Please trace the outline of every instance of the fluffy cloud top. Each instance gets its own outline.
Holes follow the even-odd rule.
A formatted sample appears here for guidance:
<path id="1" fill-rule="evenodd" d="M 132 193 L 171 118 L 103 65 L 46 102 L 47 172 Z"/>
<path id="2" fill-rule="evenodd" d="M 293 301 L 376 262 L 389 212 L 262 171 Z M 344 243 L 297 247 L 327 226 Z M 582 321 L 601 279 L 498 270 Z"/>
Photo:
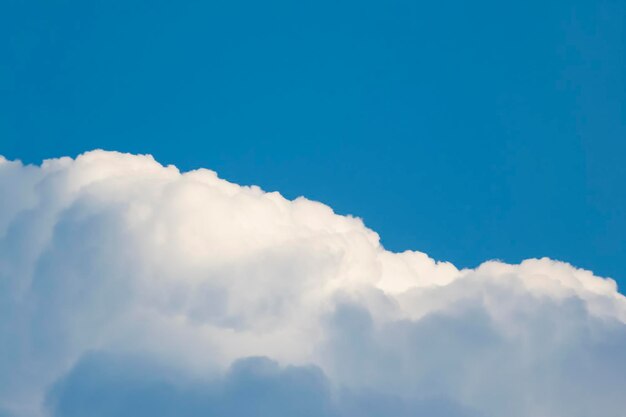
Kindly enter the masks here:
<path id="1" fill-rule="evenodd" d="M 391 253 L 380 245 L 378 236 L 355 217 L 336 215 L 328 206 L 302 198 L 290 201 L 277 194 L 229 183 L 207 169 L 181 173 L 173 166 L 163 167 L 150 157 L 94 150 L 78 157 L 48 160 L 38 167 L 0 159 L 0 415 L 22 417 L 219 415 L 224 416 L 399 416 L 622 417 L 626 408 L 626 298 L 617 292 L 616 282 L 547 258 L 527 260 L 516 266 L 490 260 L 475 269 L 460 270 L 448 262 L 437 262 L 420 252 Z"/>

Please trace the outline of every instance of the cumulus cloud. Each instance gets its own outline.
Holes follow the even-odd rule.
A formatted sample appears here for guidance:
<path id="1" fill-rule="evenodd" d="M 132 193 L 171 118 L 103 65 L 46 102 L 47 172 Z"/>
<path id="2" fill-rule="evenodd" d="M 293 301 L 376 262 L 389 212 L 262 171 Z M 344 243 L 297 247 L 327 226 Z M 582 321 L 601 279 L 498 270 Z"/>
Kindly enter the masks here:
<path id="1" fill-rule="evenodd" d="M 438 262 L 420 252 L 391 253 L 380 245 L 378 235 L 354 217 L 337 215 L 328 206 L 302 198 L 290 201 L 277 194 L 229 183 L 207 169 L 182 173 L 172 166 L 163 167 L 151 157 L 96 151 L 73 158 L 52 159 L 37 167 L 0 159 L 0 415 L 22 417 L 119 416 L 222 415 L 408 416 L 621 417 L 626 403 L 626 300 L 617 290 L 615 282 L 568 264 L 547 259 L 529 259 L 516 266 L 489 260 L 475 269 L 459 269 L 447 262 Z"/>

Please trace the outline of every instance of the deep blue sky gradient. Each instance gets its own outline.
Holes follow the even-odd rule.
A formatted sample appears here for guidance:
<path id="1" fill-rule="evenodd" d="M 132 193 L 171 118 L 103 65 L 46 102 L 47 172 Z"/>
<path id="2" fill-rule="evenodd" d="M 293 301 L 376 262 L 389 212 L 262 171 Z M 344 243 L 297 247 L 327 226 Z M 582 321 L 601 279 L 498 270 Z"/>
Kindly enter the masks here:
<path id="1" fill-rule="evenodd" d="M 30 162 L 96 148 L 153 154 L 160 162 L 177 164 L 182 170 L 209 166 L 226 179 L 282 192 L 288 197 L 302 195 L 328 203 L 338 212 L 356 214 L 381 235 L 383 244 L 391 250 L 417 249 L 461 266 L 473 266 L 492 257 L 512 262 L 531 257 L 552 256 L 615 278 L 626 288 L 626 3 L 618 0 L 578 1 L 471 2 L 369 1 L 132 1 L 32 1 L 4 0 L 0 6 L 0 154 Z"/>

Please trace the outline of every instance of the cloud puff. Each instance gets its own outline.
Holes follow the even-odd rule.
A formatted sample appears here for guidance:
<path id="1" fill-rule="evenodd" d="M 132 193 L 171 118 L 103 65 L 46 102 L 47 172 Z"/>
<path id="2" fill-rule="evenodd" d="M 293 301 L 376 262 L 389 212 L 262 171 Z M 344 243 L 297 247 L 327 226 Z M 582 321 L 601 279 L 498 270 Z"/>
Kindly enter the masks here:
<path id="1" fill-rule="evenodd" d="M 224 376 L 212 381 L 185 378 L 185 376 L 169 372 L 157 363 L 152 363 L 141 357 L 120 357 L 98 354 L 91 354 L 84 357 L 69 374 L 59 381 L 51 391 L 48 400 L 48 405 L 55 415 L 68 417 L 103 416 L 197 417 L 210 415 L 231 416 L 300 416 L 322 417 L 332 415 L 328 383 L 319 369 L 311 367 L 288 367 L 282 370 L 276 363 L 264 358 L 250 358 L 235 362 Z"/>
<path id="2" fill-rule="evenodd" d="M 622 416 L 626 401 L 626 299 L 618 292 L 614 281 L 551 259 L 529 259 L 516 266 L 490 260 L 475 269 L 460 270 L 448 262 L 437 262 L 420 252 L 391 253 L 380 246 L 378 236 L 355 217 L 336 215 L 328 206 L 306 199 L 286 200 L 279 194 L 229 183 L 207 169 L 181 173 L 173 166 L 163 167 L 149 157 L 94 150 L 78 157 L 48 160 L 38 167 L 0 159 L 0 414 L 21 417 L 92 415 L 103 416 L 149 415 L 163 417 L 183 408 L 190 415 L 253 415 L 262 409 L 273 415 L 381 416 L 385 415 L 553 417 Z"/>

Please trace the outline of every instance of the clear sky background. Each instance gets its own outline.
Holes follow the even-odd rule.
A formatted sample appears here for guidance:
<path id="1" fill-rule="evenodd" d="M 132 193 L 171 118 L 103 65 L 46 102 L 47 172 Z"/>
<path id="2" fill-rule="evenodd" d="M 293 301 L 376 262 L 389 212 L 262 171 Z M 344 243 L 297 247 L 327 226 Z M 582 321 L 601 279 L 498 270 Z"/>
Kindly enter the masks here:
<path id="1" fill-rule="evenodd" d="M 576 1 L 471 2 L 369 1 L 115 1 L 4 1 L 0 4 L 0 155 L 37 163 L 43 158 L 76 154 L 94 148 L 153 154 L 161 163 L 172 163 L 184 170 L 205 166 L 236 183 L 253 184 L 293 197 L 301 195 L 327 203 L 340 213 L 357 215 L 381 235 L 383 245 L 392 250 L 416 249 L 463 267 L 494 258 L 516 263 L 524 258 L 547 256 L 593 270 L 597 275 L 612 276 L 626 288 L 626 5 L 620 0 Z"/>

